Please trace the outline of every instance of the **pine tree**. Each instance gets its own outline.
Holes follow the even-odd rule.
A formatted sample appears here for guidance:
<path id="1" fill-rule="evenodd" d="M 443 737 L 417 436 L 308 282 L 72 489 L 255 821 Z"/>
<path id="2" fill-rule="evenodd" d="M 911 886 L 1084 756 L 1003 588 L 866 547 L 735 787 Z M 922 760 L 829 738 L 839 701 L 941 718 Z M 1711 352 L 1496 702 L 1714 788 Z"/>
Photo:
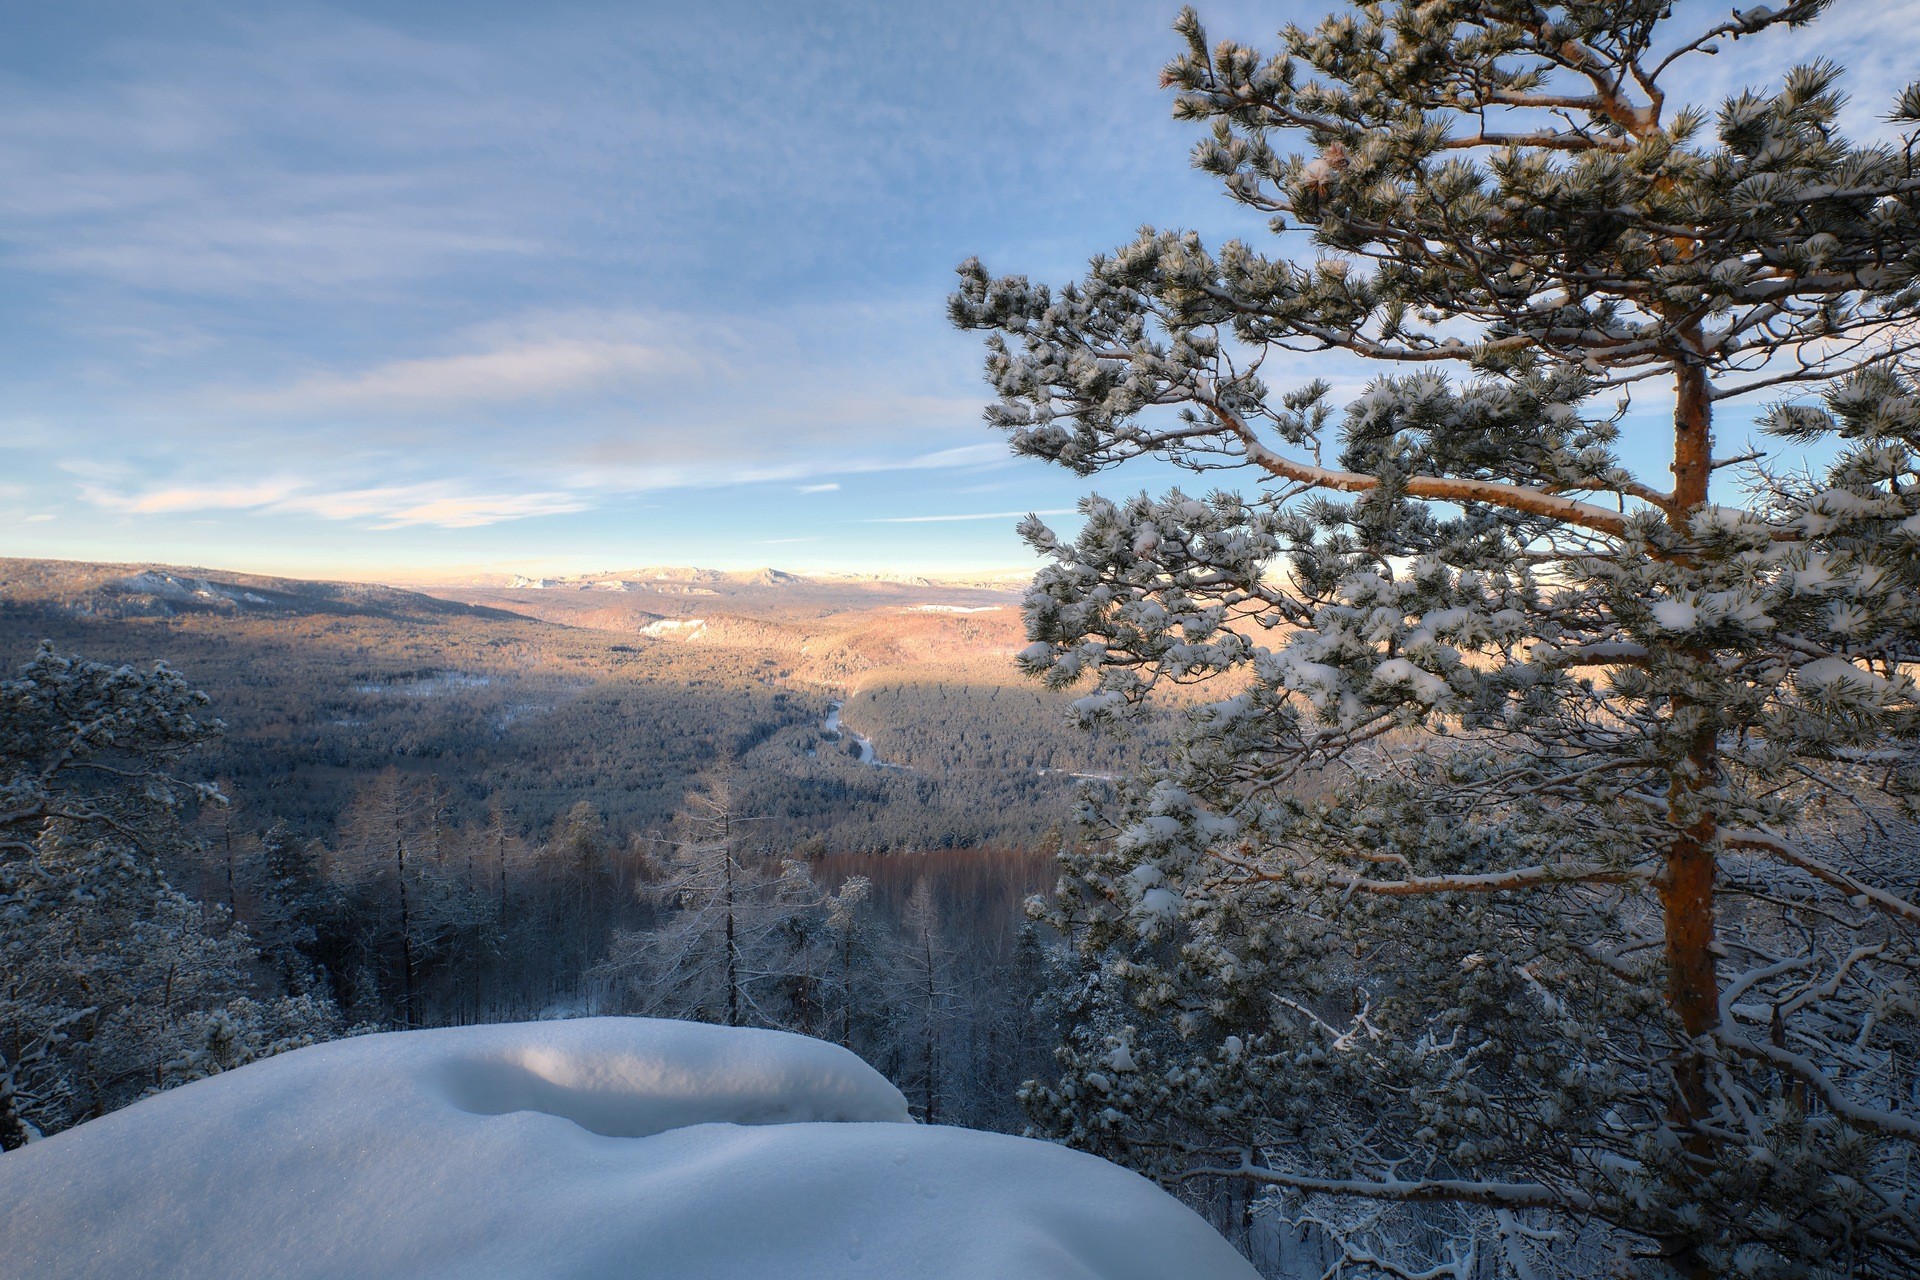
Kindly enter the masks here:
<path id="1" fill-rule="evenodd" d="M 838 891 L 825 897 L 820 934 L 826 953 L 824 969 L 827 1013 L 826 1036 L 868 1058 L 876 1056 L 887 1025 L 886 971 L 881 930 L 873 906 L 873 884 L 867 876 L 853 876 L 844 881 Z"/>
<path id="2" fill-rule="evenodd" d="M 617 932 L 594 978 L 622 993 L 619 1003 L 637 1013 L 714 1022 L 729 1026 L 789 1027 L 796 1021 L 791 978 L 819 970 L 820 958 L 807 954 L 809 931 L 790 928 L 795 919 L 819 908 L 807 867 L 792 859 L 777 859 L 753 848 L 747 837 L 749 819 L 735 812 L 729 785 L 723 779 L 689 796 L 681 821 L 685 838 L 664 843 L 663 874 L 643 891 L 671 915 L 659 929 Z"/>
<path id="3" fill-rule="evenodd" d="M 898 1010 L 903 1089 L 918 1102 L 919 1118 L 927 1124 L 939 1123 L 945 1098 L 947 1041 L 960 1012 L 953 977 L 953 955 L 945 937 L 930 881 L 923 875 L 917 878 L 901 918 L 894 945 L 895 1005 Z"/>
<path id="4" fill-rule="evenodd" d="M 181 776 L 182 758 L 220 733 L 219 722 L 206 715 L 207 699 L 162 664 L 145 673 L 42 649 L 0 686 L 0 1149 L 9 1149 L 157 1090 L 341 1031 L 338 1013 L 324 996 L 256 993 L 253 976 L 262 958 L 228 911 L 195 903 L 168 883 L 162 859 L 193 852 L 179 812 L 188 802 L 225 803 L 217 788 Z"/>
<path id="5" fill-rule="evenodd" d="M 1174 684 L 1220 680 L 1166 767 L 1094 814 L 1093 840 L 1072 856 L 1056 917 L 1125 990 L 1136 1041 L 1063 1046 L 1066 1076 L 1033 1096 L 1046 1125 L 1170 1177 L 1242 1177 L 1344 1237 L 1354 1269 L 1523 1267 L 1543 1253 L 1557 1275 L 1630 1257 L 1649 1274 L 1857 1274 L 1920 1270 L 1914 1155 L 1914 801 L 1920 714 L 1920 388 L 1916 380 L 1920 85 L 1893 104 L 1894 143 L 1855 144 L 1838 131 L 1840 70 L 1818 62 L 1711 107 L 1679 101 L 1698 59 L 1801 28 L 1827 5 L 1800 0 L 1681 32 L 1665 0 L 1431 0 L 1355 6 L 1263 54 L 1178 20 L 1187 47 L 1164 71 L 1180 118 L 1209 126 L 1194 160 L 1300 253 L 1150 229 L 1059 291 L 964 264 L 954 320 L 990 332 L 987 369 L 1013 449 L 1088 475 L 1142 456 L 1245 479 L 1243 488 L 1084 503 L 1085 528 L 1069 542 L 1030 520 L 1024 534 L 1051 561 L 1029 595 L 1027 669 L 1062 687 L 1091 682 L 1078 713 L 1098 723 Z M 1316 352 L 1381 370 L 1359 398 L 1340 406 L 1323 378 L 1274 391 L 1265 378 Z M 1776 452 L 1715 450 L 1731 424 L 1757 420 Z M 1670 427 L 1643 429 L 1646 403 L 1672 408 Z M 1658 449 L 1671 480 L 1632 464 Z"/>
<path id="6" fill-rule="evenodd" d="M 289 995 L 329 989 L 323 957 L 322 931 L 339 913 L 339 905 L 321 877 L 314 850 L 296 838 L 283 823 L 275 823 L 262 834 L 252 867 L 255 902 L 249 922 L 250 931 L 263 954 L 277 970 Z"/>
<path id="7" fill-rule="evenodd" d="M 451 837 L 444 820 L 445 796 L 436 778 L 419 783 L 390 768 L 357 794 L 341 822 L 340 848 L 332 861 L 331 875 L 349 900 L 347 914 L 356 923 L 356 950 L 361 953 L 360 980 L 351 983 L 361 1015 L 376 1019 L 384 1012 L 372 1000 L 382 988 L 397 997 L 380 1002 L 403 1029 L 429 1022 L 429 985 L 439 979 L 457 980 L 473 950 L 491 953 L 496 943 L 494 925 L 497 908 L 493 887 L 461 875 L 447 860 Z"/>

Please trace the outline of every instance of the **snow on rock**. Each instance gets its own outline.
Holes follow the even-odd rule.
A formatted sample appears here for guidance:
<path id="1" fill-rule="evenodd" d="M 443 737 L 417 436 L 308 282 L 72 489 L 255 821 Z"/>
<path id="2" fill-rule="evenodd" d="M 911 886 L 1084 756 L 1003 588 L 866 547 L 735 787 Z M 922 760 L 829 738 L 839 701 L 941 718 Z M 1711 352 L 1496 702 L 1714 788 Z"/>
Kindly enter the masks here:
<path id="1" fill-rule="evenodd" d="M 38 1277 L 737 1277 L 754 1280 L 826 1276 L 1067 1280 L 1251 1279 L 1256 1273 L 1199 1218 L 1144 1179 L 1090 1155 L 1028 1139 L 910 1123 L 902 1095 L 857 1057 L 831 1044 L 783 1033 L 644 1019 L 598 1018 L 381 1034 L 313 1046 L 193 1083 L 0 1157 L 5 1270 Z"/>

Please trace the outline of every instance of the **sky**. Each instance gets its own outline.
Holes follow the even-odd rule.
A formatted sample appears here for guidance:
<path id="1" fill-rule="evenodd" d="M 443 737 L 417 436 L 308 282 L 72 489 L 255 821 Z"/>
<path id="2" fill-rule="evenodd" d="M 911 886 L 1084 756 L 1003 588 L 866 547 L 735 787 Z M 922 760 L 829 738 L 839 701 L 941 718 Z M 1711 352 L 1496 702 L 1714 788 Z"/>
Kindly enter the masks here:
<path id="1" fill-rule="evenodd" d="M 1149 462 L 1089 481 L 1008 453 L 982 421 L 981 338 L 949 328 L 943 306 L 960 260 L 1062 283 L 1146 223 L 1258 237 L 1260 226 L 1186 163 L 1194 129 L 1171 121 L 1157 71 L 1179 46 L 1160 0 L 975 0 L 969 3 L 772 2 L 121 3 L 8 4 L 0 80 L 0 555 L 178 563 L 298 575 L 394 579 L 493 570 L 554 574 L 666 564 L 851 572 L 950 573 L 1033 567 L 1013 527 L 1030 510 L 1069 528 L 1079 495 L 1163 490 L 1180 477 Z M 1833 18 L 1734 67 L 1708 63 L 1689 83 L 1712 96 L 1736 74 L 1825 53 L 1849 65 L 1862 128 L 1913 68 L 1905 51 L 1920 1 L 1839 0 Z M 1285 21 L 1313 22 L 1329 5 L 1232 0 L 1200 6 L 1211 33 L 1266 45 Z M 1274 381 L 1323 375 L 1357 391 L 1365 371 L 1322 357 L 1269 368 Z M 1710 22 L 1725 6 L 1684 5 Z M 1635 411 L 1657 429 L 1658 404 Z"/>

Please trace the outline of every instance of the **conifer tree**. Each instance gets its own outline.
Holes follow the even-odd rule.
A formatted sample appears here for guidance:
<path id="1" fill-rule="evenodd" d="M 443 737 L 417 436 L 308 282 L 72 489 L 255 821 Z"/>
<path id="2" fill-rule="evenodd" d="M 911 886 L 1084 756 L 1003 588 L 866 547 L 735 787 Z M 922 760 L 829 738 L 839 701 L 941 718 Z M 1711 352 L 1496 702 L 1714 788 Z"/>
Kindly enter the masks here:
<path id="1" fill-rule="evenodd" d="M 882 931 L 873 906 L 873 884 L 867 876 L 852 876 L 824 900 L 820 934 L 826 950 L 824 980 L 828 1020 L 823 1033 L 842 1046 L 869 1056 L 879 1043 L 887 1021 L 888 1005 L 883 981 L 885 968 L 882 947 Z"/>
<path id="2" fill-rule="evenodd" d="M 789 1026 L 795 1012 L 789 1005 L 792 976 L 815 971 L 817 958 L 797 954 L 807 935 L 788 926 L 819 906 L 806 866 L 792 859 L 776 859 L 751 847 L 746 834 L 752 820 L 736 812 L 730 786 L 722 779 L 688 796 L 681 824 L 685 839 L 663 843 L 662 875 L 643 892 L 671 914 L 659 929 L 617 932 L 595 977 L 625 993 L 619 1003 L 639 1013 L 715 1022 L 729 1026 Z"/>
<path id="3" fill-rule="evenodd" d="M 192 845 L 178 814 L 189 802 L 225 803 L 213 784 L 186 777 L 185 757 L 217 736 L 221 724 L 207 713 L 207 698 L 162 664 L 147 672 L 59 654 L 46 645 L 0 685 L 0 1150 L 10 1149 L 163 1088 L 342 1031 L 337 1011 L 324 995 L 259 993 L 254 979 L 263 959 L 227 911 L 197 905 L 168 882 L 162 859 L 188 854 Z"/>
<path id="4" fill-rule="evenodd" d="M 449 980 L 457 983 L 474 951 L 491 954 L 496 944 L 495 922 L 497 903 L 493 889 L 457 872 L 466 861 L 447 862 L 453 834 L 444 828 L 444 797 L 436 778 L 416 783 L 391 767 L 362 788 L 341 820 L 340 846 L 331 860 L 330 877 L 346 899 L 346 915 L 357 921 L 355 950 L 360 953 L 360 979 L 346 981 L 362 1014 L 377 1019 L 391 1018 L 405 1029 L 427 1022 L 430 985 Z"/>
<path id="5" fill-rule="evenodd" d="M 941 1119 L 946 1071 L 946 1041 L 959 1013 L 952 975 L 952 951 L 947 942 L 930 881 L 924 876 L 917 878 L 904 910 L 895 942 L 895 1002 L 900 1012 L 900 1049 L 904 1090 L 918 1103 L 919 1119 L 932 1125 Z"/>
<path id="6" fill-rule="evenodd" d="M 1920 85 L 1890 104 L 1892 142 L 1852 142 L 1839 131 L 1841 70 L 1821 61 L 1715 104 L 1684 101 L 1692 68 L 1798 32 L 1828 6 L 1800 0 L 1683 30 L 1665 0 L 1371 2 L 1281 37 L 1277 53 L 1208 39 L 1190 9 L 1176 23 L 1187 47 L 1164 71 L 1178 118 L 1206 126 L 1194 162 L 1273 231 L 1268 245 L 1150 228 L 1060 290 L 963 264 L 953 319 L 989 333 L 987 369 L 1013 449 L 1088 475 L 1147 456 L 1240 485 L 1084 504 L 1085 528 L 1069 541 L 1030 520 L 1024 535 L 1050 559 L 1028 596 L 1026 668 L 1062 688 L 1088 682 L 1084 718 L 1120 717 L 1165 685 L 1219 679 L 1167 766 L 1092 814 L 1094 840 L 1068 857 L 1056 910 L 1135 1023 L 1063 1046 L 1064 1078 L 1031 1094 L 1044 1125 L 1167 1177 L 1243 1177 L 1343 1239 L 1354 1274 L 1471 1274 L 1634 1267 L 1644 1274 L 1888 1274 L 1920 1271 L 1916 1222 L 1914 797 L 1920 714 L 1920 392 L 1913 360 L 1920 260 Z M 1361 361 L 1377 371 L 1359 398 L 1340 405 L 1314 357 L 1337 375 Z M 1764 452 L 1727 447 L 1749 423 L 1771 436 Z"/>
<path id="7" fill-rule="evenodd" d="M 261 834 L 252 877 L 257 896 L 248 925 L 258 947 L 279 974 L 289 994 L 329 989 L 328 978 L 320 957 L 325 949 L 321 928 L 339 914 L 339 906 L 321 878 L 314 849 L 296 838 L 284 823 L 276 822 Z"/>

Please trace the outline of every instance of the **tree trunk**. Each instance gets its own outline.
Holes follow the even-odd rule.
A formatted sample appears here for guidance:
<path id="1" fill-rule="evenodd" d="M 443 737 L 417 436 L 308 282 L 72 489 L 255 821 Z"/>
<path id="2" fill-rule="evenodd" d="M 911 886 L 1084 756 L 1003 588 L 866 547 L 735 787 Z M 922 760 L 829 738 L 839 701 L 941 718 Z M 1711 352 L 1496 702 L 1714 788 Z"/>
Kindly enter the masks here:
<path id="1" fill-rule="evenodd" d="M 496 852 L 498 864 L 499 879 L 498 888 L 499 892 L 498 917 L 503 926 L 508 914 L 508 886 L 506 852 L 506 832 L 503 821 L 496 834 Z"/>
<path id="2" fill-rule="evenodd" d="M 925 938 L 926 999 L 924 1038 L 925 1104 L 925 1123 L 930 1124 L 937 1123 L 937 1095 L 935 1079 L 936 995 L 934 966 L 935 962 L 930 933 Z"/>
<path id="3" fill-rule="evenodd" d="M 839 1043 L 843 1048 L 850 1048 L 853 997 L 851 952 L 853 937 L 853 931 L 850 924 L 843 936 L 842 957 L 842 1010 Z"/>
<path id="4" fill-rule="evenodd" d="M 404 839 L 395 836 L 395 853 L 398 894 L 401 956 L 402 960 L 402 988 L 401 1019 L 403 1028 L 411 1028 L 414 1023 L 414 963 L 411 937 L 410 904 L 405 876 L 406 866 Z"/>
<path id="5" fill-rule="evenodd" d="M 727 1001 L 726 1026 L 739 1026 L 739 1002 L 738 953 L 736 939 L 736 920 L 734 894 L 734 866 L 731 844 L 723 844 L 723 857 Z"/>
<path id="6" fill-rule="evenodd" d="M 1666 866 L 1657 882 L 1664 916 L 1669 1003 L 1690 1040 L 1710 1033 L 1719 1023 L 1719 990 L 1714 956 L 1715 824 L 1711 815 L 1686 816 L 1699 805 L 1698 794 L 1716 785 L 1718 778 L 1713 725 L 1702 728 L 1683 768 L 1675 772 L 1669 794 L 1670 812 L 1685 825 L 1669 847 Z M 1701 1118 L 1706 1098 L 1686 1097 L 1689 1120 Z"/>
<path id="7" fill-rule="evenodd" d="M 225 885 L 230 915 L 237 921 L 237 899 L 235 885 L 234 851 L 231 833 L 231 809 L 223 823 L 223 841 L 225 861 Z"/>
<path id="8" fill-rule="evenodd" d="M 32 1135 L 18 1110 L 14 1076 L 16 1070 L 7 1061 L 4 1055 L 0 1055 L 0 1151 L 11 1151 L 27 1145 Z"/>
<path id="9" fill-rule="evenodd" d="M 1698 1167 L 1714 1161 L 1713 1143 L 1705 1128 L 1713 1109 L 1707 1064 L 1694 1046 L 1719 1025 L 1720 990 L 1714 953 L 1717 825 L 1704 800 L 1720 783 L 1717 716 L 1682 696 L 1674 697 L 1674 716 L 1700 715 L 1686 754 L 1669 773 L 1668 818 L 1675 831 L 1656 885 L 1662 907 L 1668 1003 L 1689 1043 L 1680 1048 L 1674 1063 L 1676 1089 L 1669 1115 L 1689 1156 Z M 1712 469 L 1711 386 L 1702 367 L 1683 363 L 1676 366 L 1674 504 L 1667 514 L 1670 527 L 1684 536 L 1692 516 L 1707 505 Z M 1710 1273 L 1693 1240 L 1675 1240 L 1671 1261 L 1684 1275 L 1704 1277 Z M 1711 661 L 1711 651 L 1689 648 L 1681 655 L 1687 664 L 1696 668 Z M 1697 330 L 1685 335 L 1690 342 L 1698 338 Z"/>
<path id="10" fill-rule="evenodd" d="M 1717 828 L 1713 817 L 1699 799 L 1720 783 L 1715 718 L 1677 697 L 1673 711 L 1677 718 L 1693 711 L 1705 717 L 1693 734 L 1688 753 L 1669 776 L 1668 813 L 1677 834 L 1669 845 L 1665 866 L 1657 882 L 1663 911 L 1669 1004 L 1690 1039 L 1709 1033 L 1719 1024 L 1719 988 L 1713 952 Z M 1684 363 L 1676 368 L 1674 503 L 1668 520 L 1678 533 L 1708 501 L 1711 472 L 1711 387 L 1702 368 Z M 1702 1118 L 1705 1097 L 1685 1097 L 1689 1121 Z M 1703 663 L 1712 656 L 1704 651 L 1690 651 L 1686 658 Z"/>

